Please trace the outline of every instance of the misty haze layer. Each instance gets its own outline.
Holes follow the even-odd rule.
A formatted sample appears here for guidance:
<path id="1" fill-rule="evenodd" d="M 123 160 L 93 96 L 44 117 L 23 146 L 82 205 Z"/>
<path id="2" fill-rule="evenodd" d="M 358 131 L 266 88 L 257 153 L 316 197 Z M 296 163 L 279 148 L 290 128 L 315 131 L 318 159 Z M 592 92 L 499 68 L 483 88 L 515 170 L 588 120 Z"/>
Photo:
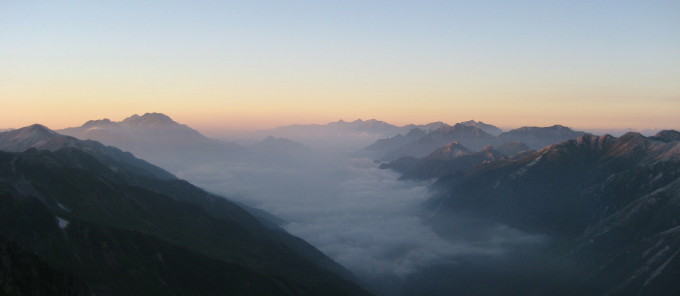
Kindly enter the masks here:
<path id="1" fill-rule="evenodd" d="M 436 263 L 451 260 L 459 255 L 500 255 L 508 251 L 506 246 L 518 243 L 534 243 L 541 239 L 506 227 L 494 225 L 475 232 L 485 234 L 472 239 L 468 237 L 444 239 L 435 234 L 429 225 L 424 224 L 419 215 L 420 204 L 430 196 L 426 184 L 398 181 L 397 173 L 379 169 L 377 164 L 368 159 L 349 159 L 321 160 L 301 166 L 277 167 L 247 164 L 235 165 L 205 165 L 177 173 L 181 178 L 185 178 L 209 190 L 236 198 L 240 202 L 268 211 L 289 222 L 284 227 L 293 234 L 305 239 L 365 280 L 387 277 L 401 278 Z"/>

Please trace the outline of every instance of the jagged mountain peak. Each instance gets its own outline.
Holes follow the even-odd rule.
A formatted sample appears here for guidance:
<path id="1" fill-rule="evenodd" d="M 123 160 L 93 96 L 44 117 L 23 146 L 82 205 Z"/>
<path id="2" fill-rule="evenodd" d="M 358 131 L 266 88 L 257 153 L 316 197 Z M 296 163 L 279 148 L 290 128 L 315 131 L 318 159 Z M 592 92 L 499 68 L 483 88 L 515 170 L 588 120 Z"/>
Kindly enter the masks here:
<path id="1" fill-rule="evenodd" d="M 616 137 L 609 135 L 598 136 L 589 134 L 559 143 L 547 146 L 537 152 L 537 155 L 547 155 L 552 158 L 559 159 L 566 159 L 588 155 L 596 157 L 602 157 L 622 159 L 626 158 L 637 161 L 649 161 L 654 162 L 667 159 L 680 157 L 680 143 L 667 142 L 655 140 L 653 137 L 646 137 L 639 133 L 635 132 L 629 132 L 620 137 Z"/>
<path id="2" fill-rule="evenodd" d="M 168 116 L 164 114 L 160 113 L 146 113 L 141 116 L 135 114 L 123 120 L 122 123 L 127 125 L 142 126 L 146 126 L 151 127 L 158 126 L 177 125 L 178 123 Z"/>
<path id="3" fill-rule="evenodd" d="M 493 125 L 485 123 L 481 121 L 467 120 L 469 121 L 460 122 L 460 124 L 469 126 L 473 126 L 477 127 L 486 132 L 492 135 L 496 136 L 502 133 L 504 131 L 499 128 Z"/>
<path id="4" fill-rule="evenodd" d="M 432 122 L 425 124 L 421 125 L 411 124 L 406 125 L 401 128 L 402 132 L 406 132 L 410 131 L 414 129 L 419 129 L 427 132 L 435 130 L 443 126 L 447 126 L 449 125 L 445 123 L 440 121 L 435 121 L 437 122 Z"/>
<path id="5" fill-rule="evenodd" d="M 533 149 L 540 149 L 549 145 L 576 138 L 586 134 L 585 132 L 580 131 L 576 131 L 568 127 L 561 125 L 553 125 L 548 127 L 526 126 L 511 130 L 503 133 L 498 136 L 499 140 L 503 142 L 510 141 L 519 141 L 524 143 Z"/>
<path id="6" fill-rule="evenodd" d="M 493 137 L 478 126 L 473 126 L 461 124 L 462 123 L 458 123 L 452 126 L 443 126 L 436 130 L 431 133 L 436 134 L 469 134 L 487 137 Z"/>
<path id="7" fill-rule="evenodd" d="M 541 130 L 550 131 L 574 131 L 571 128 L 558 124 L 554 125 L 545 127 L 531 126 L 526 126 L 515 129 L 511 131 L 519 131 L 526 132 L 543 131 Z"/>
<path id="8" fill-rule="evenodd" d="M 586 134 L 573 139 L 554 144 L 549 145 L 536 152 L 541 155 L 546 154 L 558 155 L 557 154 L 573 153 L 576 151 L 582 151 L 601 152 L 609 149 L 617 142 L 617 138 L 610 135 L 597 136 L 597 135 Z"/>
<path id="9" fill-rule="evenodd" d="M 91 128 L 97 128 L 115 125 L 119 124 L 115 122 L 114 122 L 107 118 L 103 118 L 105 119 L 94 120 L 90 120 L 83 124 L 81 127 L 90 129 Z"/>
<path id="10" fill-rule="evenodd" d="M 426 157 L 426 159 L 439 159 L 444 160 L 456 158 L 462 156 L 471 154 L 473 151 L 456 141 L 447 144 L 435 150 Z"/>
<path id="11" fill-rule="evenodd" d="M 344 127 L 349 127 L 353 128 L 362 127 L 387 127 L 396 128 L 396 127 L 386 122 L 374 119 L 363 120 L 359 118 L 353 121 L 345 121 L 341 119 L 335 122 L 331 122 L 327 124 L 327 126 Z"/>

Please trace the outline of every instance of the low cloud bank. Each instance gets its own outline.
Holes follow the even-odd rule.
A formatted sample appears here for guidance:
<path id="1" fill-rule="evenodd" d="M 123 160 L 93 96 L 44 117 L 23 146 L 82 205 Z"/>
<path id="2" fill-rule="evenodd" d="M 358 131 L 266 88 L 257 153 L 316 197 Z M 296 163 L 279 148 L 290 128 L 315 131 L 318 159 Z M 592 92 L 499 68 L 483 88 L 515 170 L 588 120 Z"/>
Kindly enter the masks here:
<path id="1" fill-rule="evenodd" d="M 426 184 L 399 181 L 397 174 L 387 170 L 381 170 L 371 159 L 354 159 L 325 160 L 298 166 L 277 167 L 249 164 L 220 164 L 206 165 L 179 172 L 178 176 L 214 192 L 225 195 L 240 202 L 269 212 L 289 222 L 285 227 L 289 232 L 306 240 L 360 277 L 367 280 L 389 277 L 403 278 L 424 268 L 463 256 L 477 255 L 494 256 L 505 254 L 509 245 L 532 243 L 541 239 L 504 226 L 486 226 L 478 231 L 472 230 L 481 234 L 472 239 L 468 236 L 442 238 L 420 219 L 420 204 L 430 196 Z"/>

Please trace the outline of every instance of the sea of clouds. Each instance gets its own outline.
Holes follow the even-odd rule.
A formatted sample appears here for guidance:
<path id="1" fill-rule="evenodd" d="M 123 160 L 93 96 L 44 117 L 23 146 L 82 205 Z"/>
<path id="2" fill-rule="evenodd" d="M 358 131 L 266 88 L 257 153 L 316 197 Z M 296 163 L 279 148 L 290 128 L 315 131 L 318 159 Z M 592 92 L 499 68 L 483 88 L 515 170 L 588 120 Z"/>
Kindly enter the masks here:
<path id="1" fill-rule="evenodd" d="M 485 234 L 472 239 L 468 236 L 442 238 L 435 233 L 430 226 L 423 222 L 421 205 L 430 195 L 427 183 L 410 182 L 398 180 L 399 175 L 391 171 L 379 169 L 378 164 L 367 158 L 323 158 L 310 155 L 310 160 L 292 163 L 230 163 L 203 165 L 178 172 L 178 176 L 206 189 L 247 205 L 264 210 L 288 222 L 282 226 L 289 232 L 306 240 L 363 279 L 402 278 L 427 267 L 463 256 L 497 256 L 505 253 L 509 244 L 534 241 L 536 237 L 502 226 L 487 227 L 479 232 Z"/>

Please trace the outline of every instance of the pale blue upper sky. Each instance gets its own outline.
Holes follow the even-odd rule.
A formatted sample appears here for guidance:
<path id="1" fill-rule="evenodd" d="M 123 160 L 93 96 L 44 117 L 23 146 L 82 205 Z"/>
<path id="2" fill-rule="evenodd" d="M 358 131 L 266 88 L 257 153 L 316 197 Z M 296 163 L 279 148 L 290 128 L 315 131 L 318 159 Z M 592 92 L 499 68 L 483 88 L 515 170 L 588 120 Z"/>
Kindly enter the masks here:
<path id="1" fill-rule="evenodd" d="M 680 1 L 0 1 L 0 127 L 20 125 L 42 119 L 56 127 L 73 125 L 89 118 L 110 117 L 114 120 L 136 112 L 161 111 L 197 125 L 262 126 L 301 122 L 323 122 L 344 118 L 376 118 L 398 123 L 479 119 L 507 126 L 558 123 L 597 127 L 680 127 L 680 41 Z M 64 108 L 61 118 L 51 113 L 57 108 Z"/>

